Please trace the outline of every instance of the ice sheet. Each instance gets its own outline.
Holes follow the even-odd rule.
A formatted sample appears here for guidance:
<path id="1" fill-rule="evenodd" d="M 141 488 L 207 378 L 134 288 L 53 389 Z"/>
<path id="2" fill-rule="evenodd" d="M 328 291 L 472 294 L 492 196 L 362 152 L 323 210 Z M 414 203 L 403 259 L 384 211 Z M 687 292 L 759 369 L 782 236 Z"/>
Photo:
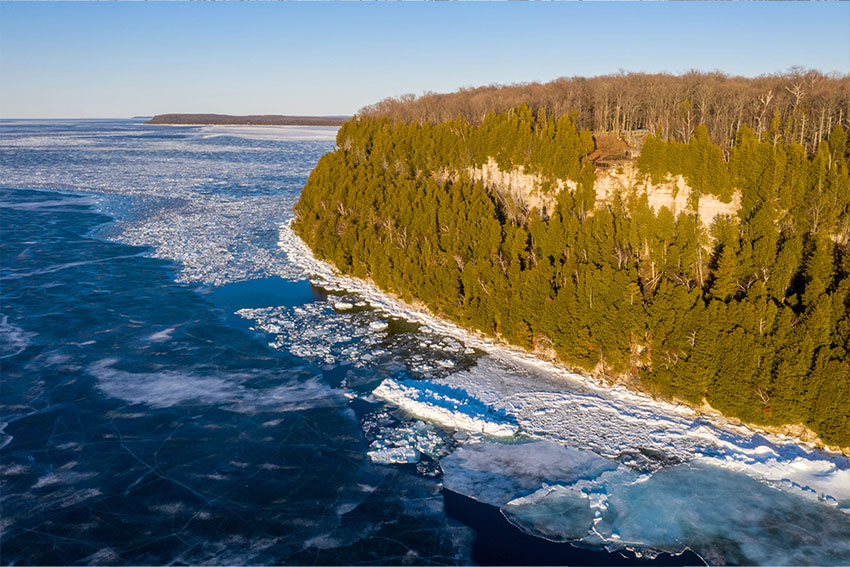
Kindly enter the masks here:
<path id="1" fill-rule="evenodd" d="M 335 141 L 339 127 L 305 126 L 240 126 L 214 125 L 202 127 L 200 131 L 202 136 L 208 137 L 227 136 L 233 136 L 246 139 L 257 140 L 293 141 L 311 140 Z"/>
<path id="2" fill-rule="evenodd" d="M 541 489 L 545 485 L 559 483 L 574 483 L 583 479 L 596 479 L 602 472 L 617 469 L 619 463 L 601 457 L 595 453 L 546 441 L 535 441 L 511 444 L 488 442 L 463 445 L 440 462 L 444 472 L 444 487 L 494 506 L 500 507 L 511 501 Z"/>
<path id="3" fill-rule="evenodd" d="M 44 301 L 44 323 L 24 355 L 3 360 L 18 365 L 15 398 L 4 388 L 3 406 L 15 436 L 0 469 L 6 513 L 2 519 L 4 557 L 15 563 L 37 554 L 43 563 L 219 563 L 237 564 L 370 562 L 378 553 L 390 562 L 469 564 L 472 536 L 470 529 L 445 519 L 438 482 L 370 462 L 349 402 L 339 389 L 323 385 L 338 368 L 308 366 L 287 375 L 288 367 L 311 363 L 273 354 L 248 336 L 218 322 L 219 313 L 196 295 L 205 287 L 173 285 L 168 270 L 173 269 L 180 281 L 214 285 L 240 279 L 285 274 L 304 279 L 277 247 L 276 223 L 292 217 L 291 207 L 317 158 L 333 144 L 327 141 L 247 140 L 236 135 L 200 137 L 197 128 L 147 128 L 119 125 L 120 134 L 73 123 L 73 136 L 44 136 L 20 146 L 4 124 L 0 132 L 0 180 L 6 185 L 47 188 L 58 197 L 14 207 L 59 212 L 64 234 L 51 249 L 61 269 L 45 279 L 46 298 L 60 290 L 52 286 L 72 271 L 90 274 L 65 294 L 76 301 L 91 289 L 100 308 L 65 316 L 64 305 Z M 134 282 L 153 282 L 141 296 L 166 299 L 155 308 L 110 277 L 99 278 L 101 264 L 61 264 L 66 239 L 69 254 L 82 244 L 106 250 L 115 272 Z M 81 212 L 86 201 L 120 220 L 95 230 L 96 237 L 149 247 L 129 251 L 133 256 L 110 256 L 109 246 L 73 231 L 81 219 L 64 220 L 64 212 Z M 440 430 L 423 423 L 426 432 L 409 432 L 410 447 L 439 454 L 429 443 Z M 363 309 L 363 327 L 394 324 L 383 314 L 370 314 L 358 297 L 353 311 Z M 391 339 L 365 353 L 388 363 L 394 356 L 375 352 L 399 344 Z M 340 378 L 356 353 L 340 342 Z M 446 359 L 438 336 L 422 361 Z M 108 219 L 85 212 L 85 230 Z M 91 199 L 67 198 L 55 189 L 92 194 Z M 141 254 L 178 261 L 174 264 L 144 260 Z M 352 383 L 371 374 L 361 370 L 346 377 Z M 34 247 L 31 256 L 46 257 L 45 247 Z M 30 330 L 24 325 L 10 312 L 8 323 Z M 0 432 L 0 446 L 12 437 Z M 435 466 L 425 456 L 419 465 Z M 80 460 L 71 472 L 62 468 Z M 330 307 L 324 320 L 336 316 Z M 46 328 L 57 331 L 49 340 Z"/>
<path id="4" fill-rule="evenodd" d="M 597 512 L 591 507 L 588 494 L 580 490 L 560 485 L 546 486 L 527 496 L 514 499 L 502 507 L 503 512 L 510 522 L 527 532 L 552 541 L 565 542 L 581 540 L 590 534 Z"/>
<path id="5" fill-rule="evenodd" d="M 609 389 L 593 378 L 583 377 L 415 310 L 362 281 L 344 277 L 314 257 L 290 229 L 291 209 L 316 157 L 333 146 L 329 140 L 300 141 L 297 147 L 262 133 L 189 129 L 187 138 L 126 145 L 116 152 L 109 135 L 90 139 L 43 137 L 26 140 L 2 139 L 2 150 L 45 149 L 68 152 L 60 167 L 17 167 L 0 163 L 0 178 L 12 185 L 74 189 L 95 195 L 104 210 L 120 219 L 98 234 L 131 244 L 152 246 L 154 256 L 175 260 L 179 280 L 216 285 L 242 279 L 278 275 L 292 280 L 308 277 L 325 289 L 349 293 L 299 308 L 272 308 L 241 313 L 270 335 L 272 344 L 312 362 L 375 369 L 369 379 L 346 374 L 342 386 L 371 388 L 388 375 L 386 399 L 403 408 L 422 404 L 423 418 L 450 427 L 469 419 L 478 434 L 450 436 L 440 427 L 418 420 L 382 423 L 367 437 L 373 461 L 412 462 L 438 469 L 424 454 L 441 460 L 447 487 L 501 507 L 511 522 L 532 533 L 555 540 L 573 539 L 591 510 L 593 527 L 584 540 L 609 545 L 679 549 L 689 544 L 714 561 L 834 562 L 846 552 L 844 528 L 850 508 L 850 466 L 847 459 L 778 436 L 764 435 L 620 389 Z M 266 389 L 261 397 L 250 386 L 257 376 L 197 368 L 187 372 L 132 372 L 106 359 L 87 368 L 106 396 L 156 408 L 207 404 L 250 416 L 260 411 L 280 412 L 346 403 L 338 391 L 302 375 L 287 387 Z M 534 443 L 481 443 L 479 418 L 486 422 L 491 413 Z M 316 536 L 314 548 L 350 540 L 336 532 Z M 141 167 L 135 151 L 156 144 L 161 153 L 147 155 Z M 400 333 L 393 329 L 404 319 L 422 327 Z M 822 523 L 825 536 L 819 547 L 810 537 Z M 150 341 L 168 340 L 168 328 L 148 335 Z M 719 484 L 698 498 L 700 482 L 710 486 L 714 478 Z M 785 527 L 776 528 L 769 513 L 775 508 Z M 694 511 L 684 518 L 670 512 L 681 508 Z M 708 540 L 732 543 L 721 549 L 704 542 Z M 257 147 L 247 147 L 239 138 L 259 140 Z M 651 523 L 665 513 L 676 521 Z M 737 515 L 747 520 L 743 526 L 727 520 Z M 402 374 L 422 379 L 414 384 L 398 377 Z M 74 205 L 60 196 L 52 206 Z M 750 491 L 754 498 L 736 498 L 741 491 Z M 462 444 L 451 456 L 444 456 L 457 442 Z"/>
<path id="6" fill-rule="evenodd" d="M 595 529 L 606 544 L 612 547 L 649 547 L 658 550 L 677 552 L 690 548 L 711 563 L 786 565 L 846 565 L 850 559 L 850 523 L 847 516 L 836 510 L 765 485 L 743 475 L 711 466 L 695 464 L 669 467 L 657 471 L 645 482 L 630 484 L 615 484 L 608 486 L 608 509 Z"/>

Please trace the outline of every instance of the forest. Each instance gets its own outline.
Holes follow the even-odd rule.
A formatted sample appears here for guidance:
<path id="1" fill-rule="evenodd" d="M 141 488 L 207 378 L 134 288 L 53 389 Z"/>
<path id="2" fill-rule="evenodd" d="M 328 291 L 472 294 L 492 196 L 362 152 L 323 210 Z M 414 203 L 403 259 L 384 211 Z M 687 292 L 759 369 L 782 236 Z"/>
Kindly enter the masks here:
<path id="1" fill-rule="evenodd" d="M 708 73 L 693 71 L 682 75 L 631 73 L 586 78 L 582 77 L 562 78 L 544 84 L 534 83 L 505 86 L 495 85 L 464 89 L 448 94 L 427 93 L 419 97 L 408 95 L 386 99 L 361 110 L 358 115 L 365 117 L 387 117 L 407 122 L 424 121 L 439 123 L 459 117 L 476 126 L 491 112 L 503 113 L 524 103 L 555 118 L 573 114 L 578 127 L 596 132 L 647 129 L 654 133 L 659 131 L 663 138 L 687 142 L 699 124 L 706 125 L 712 140 L 728 153 L 741 126 L 749 126 L 760 137 L 769 128 L 775 115 L 779 115 L 787 141 L 800 143 L 809 153 L 840 123 L 846 130 L 850 121 L 850 77 L 823 74 L 817 71 L 794 68 L 785 73 L 749 78 L 729 76 L 719 72 Z"/>
<path id="2" fill-rule="evenodd" d="M 495 103 L 480 120 L 469 120 L 464 112 L 408 119 L 402 113 L 416 114 L 420 100 L 394 101 L 364 111 L 339 129 L 336 150 L 322 157 L 308 181 L 295 208 L 294 230 L 318 255 L 349 275 L 370 279 L 382 288 L 459 324 L 661 398 L 682 401 L 696 407 L 706 404 L 730 417 L 765 426 L 804 424 L 830 446 L 850 448 L 850 145 L 847 133 L 847 79 L 819 78 L 840 85 L 822 97 L 835 103 L 821 126 L 819 106 L 769 108 L 769 120 L 736 122 L 731 142 L 724 146 L 726 122 L 699 113 L 691 131 L 672 134 L 659 123 L 629 122 L 625 126 L 656 127 L 644 141 L 634 165 L 640 182 L 606 200 L 596 199 L 593 118 L 586 107 L 571 109 L 569 101 L 553 106 L 533 97 L 507 109 Z M 510 196 L 471 178 L 469 172 L 492 158 L 504 172 L 521 168 L 545 180 L 538 189 L 554 196 L 551 210 L 524 207 Z M 642 187 L 647 183 L 665 183 L 680 175 L 691 189 L 687 208 L 675 214 L 666 206 L 652 208 Z M 720 215 L 707 227 L 698 216 L 701 195 L 740 200 L 736 215 Z M 683 101 L 673 98 L 659 112 L 680 113 Z M 628 76 L 617 88 L 628 93 L 633 78 Z M 672 84 L 692 77 L 666 77 Z M 646 100 L 643 117 L 654 103 Z M 477 108 L 474 95 L 466 107 Z M 504 99 L 514 103 L 514 90 Z"/>

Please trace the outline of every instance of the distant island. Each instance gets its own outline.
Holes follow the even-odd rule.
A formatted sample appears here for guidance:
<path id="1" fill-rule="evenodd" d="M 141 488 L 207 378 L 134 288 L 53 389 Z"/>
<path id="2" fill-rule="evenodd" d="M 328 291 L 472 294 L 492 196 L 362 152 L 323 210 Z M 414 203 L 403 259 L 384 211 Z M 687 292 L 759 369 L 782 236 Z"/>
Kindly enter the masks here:
<path id="1" fill-rule="evenodd" d="M 274 115 L 246 115 L 242 116 L 217 114 L 159 114 L 143 123 L 148 124 L 191 125 L 245 125 L 278 126 L 282 125 L 293 126 L 340 126 L 349 119 L 349 117 L 339 116 L 296 116 Z"/>

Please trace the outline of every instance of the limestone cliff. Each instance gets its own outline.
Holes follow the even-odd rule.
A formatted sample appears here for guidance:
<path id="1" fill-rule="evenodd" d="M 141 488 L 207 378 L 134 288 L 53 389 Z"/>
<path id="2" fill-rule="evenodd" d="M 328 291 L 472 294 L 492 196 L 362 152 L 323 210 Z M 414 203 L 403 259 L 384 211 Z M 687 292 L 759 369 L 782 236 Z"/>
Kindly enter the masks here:
<path id="1" fill-rule="evenodd" d="M 676 176 L 661 184 L 653 184 L 647 177 L 639 173 L 633 161 L 625 161 L 616 167 L 596 167 L 596 184 L 597 206 L 613 199 L 618 194 L 624 199 L 646 195 L 650 206 L 656 211 L 666 206 L 675 216 L 684 211 L 694 212 L 691 203 L 692 190 L 681 176 Z M 525 210 L 537 209 L 545 218 L 553 208 L 559 191 L 566 189 L 575 191 L 576 183 L 572 181 L 550 180 L 539 174 L 526 173 L 523 167 L 502 171 L 494 159 L 490 158 L 487 163 L 478 168 L 471 168 L 467 171 L 473 180 L 482 182 L 489 191 L 510 197 Z M 736 191 L 730 203 L 724 203 L 712 195 L 701 195 L 696 203 L 696 211 L 702 223 L 708 227 L 718 215 L 734 216 L 740 208 L 740 194 Z"/>

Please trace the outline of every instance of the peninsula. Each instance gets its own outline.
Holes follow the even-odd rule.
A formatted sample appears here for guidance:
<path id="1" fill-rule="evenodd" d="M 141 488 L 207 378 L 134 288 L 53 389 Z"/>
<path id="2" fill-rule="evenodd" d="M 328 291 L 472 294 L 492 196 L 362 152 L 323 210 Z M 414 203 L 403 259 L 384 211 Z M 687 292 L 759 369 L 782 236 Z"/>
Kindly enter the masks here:
<path id="1" fill-rule="evenodd" d="M 340 126 L 350 118 L 342 116 L 298 116 L 276 115 L 234 115 L 212 114 L 163 114 L 157 115 L 143 123 L 148 124 L 179 125 L 242 125 L 275 126 Z"/>
<path id="2" fill-rule="evenodd" d="M 294 230 L 320 258 L 457 323 L 630 388 L 716 410 L 747 422 L 821 440 L 832 447 L 850 447 L 850 148 L 848 142 L 850 78 L 808 72 L 749 78 L 693 73 L 681 76 L 632 74 L 605 77 L 561 79 L 552 83 L 462 90 L 458 93 L 389 99 L 365 109 L 340 129 L 335 150 L 321 158 L 295 206 Z"/>

